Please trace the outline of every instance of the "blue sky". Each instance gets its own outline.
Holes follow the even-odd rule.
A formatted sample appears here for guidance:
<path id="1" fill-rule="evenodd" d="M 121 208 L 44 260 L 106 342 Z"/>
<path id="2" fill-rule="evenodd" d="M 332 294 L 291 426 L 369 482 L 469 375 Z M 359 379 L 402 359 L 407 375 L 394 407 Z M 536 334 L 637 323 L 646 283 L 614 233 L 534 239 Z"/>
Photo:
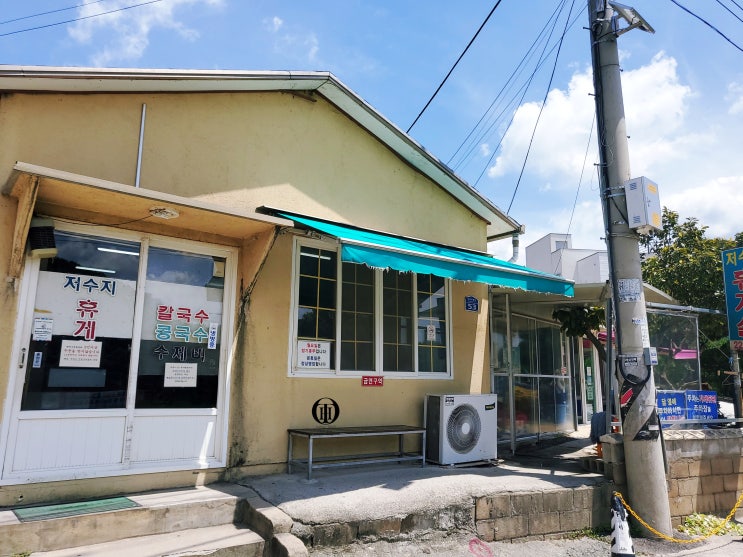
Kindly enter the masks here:
<path id="1" fill-rule="evenodd" d="M 494 5 L 496 1 L 320 0 L 316 2 L 233 0 L 161 0 L 111 14 L 35 30 L 22 30 L 70 20 L 141 3 L 146 0 L 73 1 L 69 0 L 2 1 L 0 32 L 0 63 L 27 65 L 263 70 L 328 70 L 399 127 L 406 131 Z M 574 248 L 604 249 L 603 226 L 594 164 L 597 160 L 590 75 L 590 53 L 585 0 L 503 0 L 410 135 L 502 209 L 527 228 L 522 247 L 550 232 L 572 233 Z M 657 30 L 653 35 L 636 29 L 620 36 L 619 43 L 632 176 L 647 176 L 659 184 L 661 204 L 709 227 L 708 235 L 730 237 L 743 229 L 743 139 L 743 0 L 677 0 L 713 25 L 725 38 L 669 0 L 626 0 Z M 510 241 L 492 244 L 495 255 L 510 256 Z M 70 7 L 64 11 L 16 21 L 8 20 Z M 533 43 L 533 55 L 517 70 Z M 535 70 L 543 50 L 548 52 Z M 544 102 L 535 133 L 535 122 Z"/>

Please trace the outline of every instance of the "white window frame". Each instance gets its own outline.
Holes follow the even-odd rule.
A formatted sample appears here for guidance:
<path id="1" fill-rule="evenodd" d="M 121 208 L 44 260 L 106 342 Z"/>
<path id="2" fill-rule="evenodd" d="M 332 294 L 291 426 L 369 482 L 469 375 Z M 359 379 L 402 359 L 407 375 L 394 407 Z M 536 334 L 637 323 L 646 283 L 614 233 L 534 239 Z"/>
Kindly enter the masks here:
<path id="1" fill-rule="evenodd" d="M 291 291 L 288 362 L 288 376 L 313 378 L 344 377 L 354 378 L 371 375 L 400 379 L 424 379 L 447 380 L 453 379 L 453 361 L 451 295 L 451 280 L 444 278 L 445 311 L 446 372 L 418 371 L 418 345 L 417 274 L 413 274 L 412 310 L 413 358 L 414 371 L 387 371 L 383 369 L 383 273 L 384 269 L 375 269 L 375 299 L 374 303 L 375 317 L 374 329 L 375 333 L 375 370 L 344 370 L 340 368 L 342 298 L 342 265 L 339 240 L 313 239 L 294 236 L 293 240 L 291 284 Z M 299 276 L 300 252 L 302 247 L 309 247 L 336 252 L 336 286 L 335 363 L 335 368 L 323 370 L 298 368 L 297 364 Z"/>

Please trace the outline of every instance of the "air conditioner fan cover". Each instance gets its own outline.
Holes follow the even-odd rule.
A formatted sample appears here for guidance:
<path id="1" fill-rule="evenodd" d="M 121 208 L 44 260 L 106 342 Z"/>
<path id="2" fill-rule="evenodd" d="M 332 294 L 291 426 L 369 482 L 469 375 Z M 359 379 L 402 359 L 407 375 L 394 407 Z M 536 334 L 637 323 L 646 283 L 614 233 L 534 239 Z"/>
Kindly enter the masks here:
<path id="1" fill-rule="evenodd" d="M 458 453 L 463 454 L 470 452 L 477 445 L 481 432 L 481 422 L 477 411 L 471 404 L 461 404 L 452 410 L 447 422 L 446 433 L 447 431 L 447 439 L 452 449 Z"/>

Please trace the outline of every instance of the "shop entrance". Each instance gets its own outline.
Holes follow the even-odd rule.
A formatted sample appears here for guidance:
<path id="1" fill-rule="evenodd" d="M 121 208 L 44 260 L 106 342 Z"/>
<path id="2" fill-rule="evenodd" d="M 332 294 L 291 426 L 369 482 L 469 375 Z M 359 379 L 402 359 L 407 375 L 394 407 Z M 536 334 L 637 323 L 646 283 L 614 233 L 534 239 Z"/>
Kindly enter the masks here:
<path id="1" fill-rule="evenodd" d="M 225 293 L 234 291 L 229 280 L 235 257 L 232 249 L 119 231 L 95 235 L 80 227 L 58 225 L 54 233 L 58 254 L 53 258 L 27 261 L 16 345 L 17 363 L 3 465 L 3 483 L 43 481 L 153 471 L 223 466 L 225 457 L 226 348 L 230 343 L 232 299 Z"/>

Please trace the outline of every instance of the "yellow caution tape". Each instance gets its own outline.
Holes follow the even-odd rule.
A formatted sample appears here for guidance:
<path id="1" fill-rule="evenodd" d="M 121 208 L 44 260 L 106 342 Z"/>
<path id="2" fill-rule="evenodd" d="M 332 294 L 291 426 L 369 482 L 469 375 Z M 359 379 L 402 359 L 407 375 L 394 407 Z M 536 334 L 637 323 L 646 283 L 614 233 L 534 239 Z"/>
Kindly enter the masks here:
<path id="1" fill-rule="evenodd" d="M 743 501 L 743 491 L 736 503 L 723 522 L 706 535 L 697 538 L 689 539 L 677 539 L 662 533 L 655 529 L 642 519 L 626 502 L 620 492 L 612 492 L 621 502 L 630 514 L 641 524 L 652 533 L 661 538 L 672 542 L 686 544 L 696 543 L 707 539 L 723 530 L 727 524 L 732 518 Z"/>

